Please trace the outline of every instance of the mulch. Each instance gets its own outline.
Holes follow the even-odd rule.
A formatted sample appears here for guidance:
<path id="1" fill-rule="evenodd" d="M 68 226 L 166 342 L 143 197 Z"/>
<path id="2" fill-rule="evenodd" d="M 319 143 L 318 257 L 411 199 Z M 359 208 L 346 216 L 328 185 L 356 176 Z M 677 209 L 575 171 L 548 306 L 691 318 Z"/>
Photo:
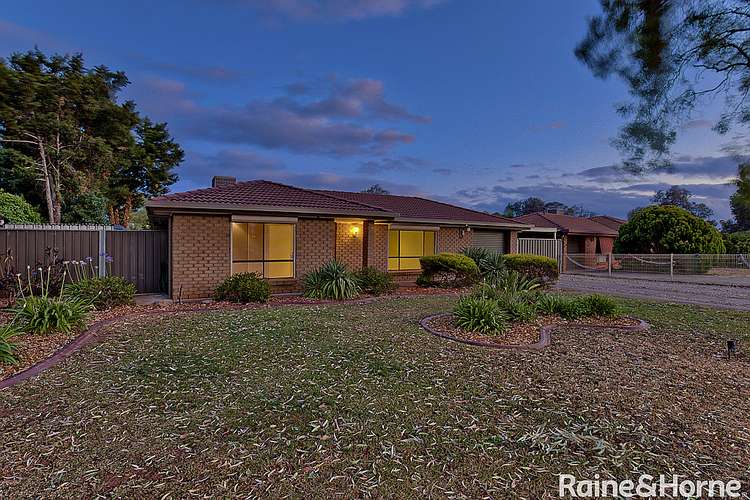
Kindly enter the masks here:
<path id="1" fill-rule="evenodd" d="M 567 321 L 557 316 L 541 316 L 530 322 L 514 322 L 509 329 L 502 333 L 490 334 L 464 330 L 456 325 L 452 314 L 441 314 L 423 319 L 422 326 L 433 334 L 456 341 L 488 347 L 511 348 L 539 348 L 546 347 L 549 342 L 548 338 L 544 338 L 545 327 L 554 327 L 575 326 L 579 328 L 639 328 L 644 324 L 638 319 L 627 317 L 596 317 Z"/>

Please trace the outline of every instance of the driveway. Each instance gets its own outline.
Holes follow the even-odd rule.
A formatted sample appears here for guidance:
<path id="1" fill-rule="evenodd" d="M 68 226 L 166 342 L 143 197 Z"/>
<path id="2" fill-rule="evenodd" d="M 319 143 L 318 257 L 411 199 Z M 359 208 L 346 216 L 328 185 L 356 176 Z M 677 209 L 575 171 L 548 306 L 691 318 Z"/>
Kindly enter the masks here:
<path id="1" fill-rule="evenodd" d="M 750 310 L 750 287 L 744 286 L 709 284 L 696 282 L 692 283 L 686 281 L 674 282 L 662 280 L 640 279 L 572 274 L 562 274 L 556 287 L 559 289 L 589 293 L 599 293 L 625 297 L 698 305 L 721 308 L 744 310 Z"/>

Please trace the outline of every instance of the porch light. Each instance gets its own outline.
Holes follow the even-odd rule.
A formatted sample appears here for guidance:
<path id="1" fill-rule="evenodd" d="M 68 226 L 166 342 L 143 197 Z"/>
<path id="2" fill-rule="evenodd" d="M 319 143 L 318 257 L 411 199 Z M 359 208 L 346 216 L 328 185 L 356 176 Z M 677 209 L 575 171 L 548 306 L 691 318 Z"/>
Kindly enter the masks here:
<path id="1" fill-rule="evenodd" d="M 359 233 L 359 226 L 355 225 L 352 225 L 351 228 L 351 233 L 353 237 L 356 237 Z"/>

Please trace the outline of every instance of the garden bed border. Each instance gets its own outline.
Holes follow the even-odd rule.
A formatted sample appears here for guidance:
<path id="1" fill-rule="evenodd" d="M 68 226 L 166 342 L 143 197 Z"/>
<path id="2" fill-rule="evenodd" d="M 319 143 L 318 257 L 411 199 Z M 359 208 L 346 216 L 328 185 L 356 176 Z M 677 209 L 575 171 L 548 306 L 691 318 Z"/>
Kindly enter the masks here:
<path id="1" fill-rule="evenodd" d="M 541 327 L 539 331 L 540 337 L 538 342 L 526 345 L 522 344 L 499 344 L 475 340 L 458 338 L 436 330 L 429 326 L 430 322 L 435 319 L 449 316 L 453 314 L 445 312 L 428 316 L 420 320 L 420 326 L 425 330 L 435 336 L 460 343 L 481 347 L 490 348 L 512 350 L 528 350 L 539 351 L 551 345 L 551 333 L 556 328 L 566 326 L 604 330 L 610 329 L 635 332 L 640 331 L 645 331 L 650 328 L 650 324 L 641 319 L 628 316 L 625 317 L 635 320 L 640 324 L 633 326 L 624 326 L 597 324 L 589 324 L 561 323 L 545 325 Z"/>

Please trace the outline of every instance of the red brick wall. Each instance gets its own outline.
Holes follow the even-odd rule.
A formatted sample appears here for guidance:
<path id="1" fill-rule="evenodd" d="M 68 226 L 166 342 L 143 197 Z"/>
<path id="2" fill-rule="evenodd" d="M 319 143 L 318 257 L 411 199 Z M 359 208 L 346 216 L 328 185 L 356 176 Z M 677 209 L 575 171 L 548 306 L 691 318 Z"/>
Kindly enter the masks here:
<path id="1" fill-rule="evenodd" d="M 351 270 L 357 270 L 362 268 L 364 252 L 364 248 L 363 244 L 364 240 L 364 236 L 363 223 L 338 222 L 336 225 L 336 259 L 344 264 Z"/>
<path id="2" fill-rule="evenodd" d="M 307 273 L 335 258 L 336 254 L 336 223 L 332 220 L 306 219 L 299 219 L 296 228 L 296 278 L 301 279 Z"/>
<path id="3" fill-rule="evenodd" d="M 365 236 L 367 255 L 367 266 L 374 267 L 382 271 L 387 271 L 388 259 L 388 249 L 389 227 L 385 224 L 375 224 L 368 220 L 365 224 Z"/>
<path id="4" fill-rule="evenodd" d="M 461 228 L 445 227 L 441 227 L 438 233 L 437 251 L 441 253 L 448 252 L 457 253 L 471 245 L 471 232 L 465 229 L 463 239 L 460 235 Z"/>
<path id="5" fill-rule="evenodd" d="M 518 231 L 508 231 L 506 234 L 510 235 L 509 236 L 508 253 L 513 254 L 518 253 Z"/>
<path id="6" fill-rule="evenodd" d="M 218 216 L 198 215 L 174 215 L 171 222 L 171 296 L 176 299 L 180 296 L 180 289 L 182 289 L 181 298 L 186 299 L 206 298 L 212 296 L 216 286 L 230 274 L 231 217 L 227 215 Z"/>

